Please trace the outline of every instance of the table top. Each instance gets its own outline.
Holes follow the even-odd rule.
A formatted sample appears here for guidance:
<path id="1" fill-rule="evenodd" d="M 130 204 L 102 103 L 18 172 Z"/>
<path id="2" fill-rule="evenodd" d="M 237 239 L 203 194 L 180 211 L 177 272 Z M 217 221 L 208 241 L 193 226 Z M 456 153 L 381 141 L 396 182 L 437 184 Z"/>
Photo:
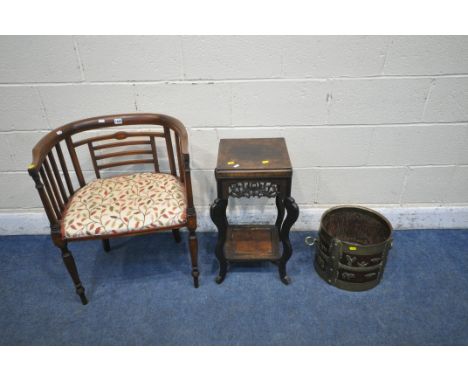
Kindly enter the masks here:
<path id="1" fill-rule="evenodd" d="M 217 166 L 215 172 L 217 178 L 228 177 L 290 177 L 292 174 L 292 168 L 285 140 L 284 138 L 257 138 L 253 139 L 221 139 L 219 145 Z"/>

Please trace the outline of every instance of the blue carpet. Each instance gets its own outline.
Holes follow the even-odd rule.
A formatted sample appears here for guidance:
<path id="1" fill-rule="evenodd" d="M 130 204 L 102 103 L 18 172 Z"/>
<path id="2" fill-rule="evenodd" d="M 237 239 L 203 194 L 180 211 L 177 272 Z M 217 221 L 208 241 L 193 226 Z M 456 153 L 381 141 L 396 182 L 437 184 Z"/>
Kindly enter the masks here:
<path id="1" fill-rule="evenodd" d="M 279 280 L 276 266 L 269 263 L 233 265 L 223 285 L 214 284 L 218 266 L 213 253 L 216 235 L 212 233 L 199 233 L 201 284 L 199 289 L 193 289 L 185 234 L 182 243 L 176 245 L 170 233 L 111 240 L 112 251 L 106 254 L 98 240 L 70 244 L 90 302 L 86 307 L 81 305 L 59 255 L 48 236 L 0 236 L 0 345 L 468 345 L 468 230 L 395 231 L 393 244 L 382 283 L 371 291 L 357 293 L 347 292 L 328 286 L 315 273 L 310 249 L 303 242 L 306 232 L 291 233 L 295 253 L 287 266 L 293 284 L 285 287 Z"/>

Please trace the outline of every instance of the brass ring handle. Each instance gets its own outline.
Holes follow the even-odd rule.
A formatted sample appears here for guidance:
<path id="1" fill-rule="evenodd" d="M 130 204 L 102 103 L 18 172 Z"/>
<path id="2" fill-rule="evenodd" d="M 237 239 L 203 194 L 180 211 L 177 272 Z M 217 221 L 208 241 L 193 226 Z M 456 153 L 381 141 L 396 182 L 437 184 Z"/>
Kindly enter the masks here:
<path id="1" fill-rule="evenodd" d="M 317 238 L 315 238 L 311 236 L 307 236 L 305 239 L 305 244 L 309 246 L 313 246 L 317 242 Z"/>

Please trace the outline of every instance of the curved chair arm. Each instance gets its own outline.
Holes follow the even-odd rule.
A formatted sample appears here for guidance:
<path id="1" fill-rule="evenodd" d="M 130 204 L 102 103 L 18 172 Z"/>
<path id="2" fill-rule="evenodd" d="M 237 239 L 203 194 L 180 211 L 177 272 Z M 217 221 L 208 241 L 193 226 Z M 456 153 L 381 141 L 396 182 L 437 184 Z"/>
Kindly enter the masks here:
<path id="1" fill-rule="evenodd" d="M 183 168 L 184 173 L 184 177 L 187 193 L 187 198 L 192 200 L 188 200 L 189 207 L 193 207 L 192 189 L 191 178 L 190 159 L 189 154 L 185 154 L 183 155 L 184 159 L 184 170 Z"/>
<path id="2" fill-rule="evenodd" d="M 70 137 L 75 134 L 89 130 L 100 128 L 131 125 L 160 125 L 172 129 L 180 137 L 181 149 L 183 154 L 188 154 L 188 136 L 184 125 L 177 119 L 168 115 L 147 113 L 133 113 L 131 114 L 126 114 L 108 115 L 96 117 L 75 121 L 57 128 L 46 135 L 37 143 L 33 149 L 33 158 L 28 170 L 33 171 L 41 166 L 44 159 L 56 144 Z"/>

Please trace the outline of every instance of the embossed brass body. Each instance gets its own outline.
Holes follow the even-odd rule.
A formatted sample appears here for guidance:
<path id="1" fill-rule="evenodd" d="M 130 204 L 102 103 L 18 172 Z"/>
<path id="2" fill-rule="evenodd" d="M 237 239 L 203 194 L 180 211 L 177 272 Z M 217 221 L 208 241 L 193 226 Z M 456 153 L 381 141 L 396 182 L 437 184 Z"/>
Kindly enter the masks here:
<path id="1" fill-rule="evenodd" d="M 382 278 L 388 253 L 392 245 L 392 227 L 389 221 L 381 214 L 368 208 L 355 206 L 339 206 L 327 210 L 322 216 L 318 237 L 316 240 L 305 239 L 307 244 L 316 246 L 316 252 L 314 266 L 320 277 L 330 284 L 342 289 L 353 291 L 362 291 L 370 289 L 376 286 Z"/>

